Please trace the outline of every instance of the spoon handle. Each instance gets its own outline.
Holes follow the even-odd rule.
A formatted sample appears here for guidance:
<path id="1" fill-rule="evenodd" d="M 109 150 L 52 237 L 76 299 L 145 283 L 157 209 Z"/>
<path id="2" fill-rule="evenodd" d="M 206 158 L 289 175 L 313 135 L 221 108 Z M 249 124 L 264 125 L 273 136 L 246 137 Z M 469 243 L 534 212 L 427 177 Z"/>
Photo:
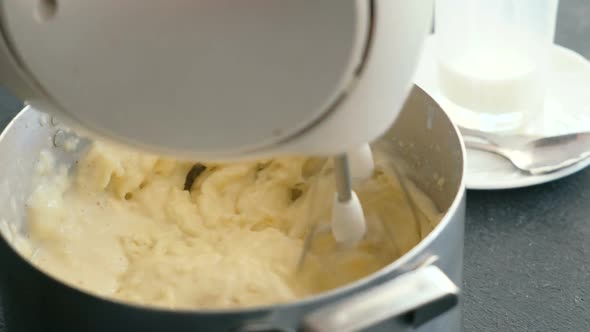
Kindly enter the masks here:
<path id="1" fill-rule="evenodd" d="M 499 154 L 503 153 L 499 150 L 502 150 L 498 146 L 488 142 L 484 142 L 476 139 L 471 139 L 471 137 L 465 137 L 464 140 L 466 147 L 493 153 Z"/>
<path id="2" fill-rule="evenodd" d="M 489 142 L 484 142 L 476 140 L 471 139 L 467 137 L 464 137 L 465 147 L 473 149 L 488 152 L 498 155 L 511 162 L 516 168 L 523 170 L 522 168 L 518 167 L 508 155 L 502 148 L 496 145 Z"/>

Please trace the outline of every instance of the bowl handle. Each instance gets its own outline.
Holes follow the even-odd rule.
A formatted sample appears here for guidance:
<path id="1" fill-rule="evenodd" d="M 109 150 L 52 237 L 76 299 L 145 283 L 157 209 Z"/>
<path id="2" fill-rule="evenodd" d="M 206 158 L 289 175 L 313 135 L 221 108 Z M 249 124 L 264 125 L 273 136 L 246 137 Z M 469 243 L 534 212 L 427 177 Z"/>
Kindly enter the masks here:
<path id="1" fill-rule="evenodd" d="M 373 288 L 317 310 L 308 315 L 304 319 L 304 330 L 316 332 L 345 332 L 361 330 L 393 318 L 401 318 L 404 323 L 415 327 L 427 322 L 454 307 L 458 302 L 459 289 L 437 266 L 431 265 L 413 270 Z"/>

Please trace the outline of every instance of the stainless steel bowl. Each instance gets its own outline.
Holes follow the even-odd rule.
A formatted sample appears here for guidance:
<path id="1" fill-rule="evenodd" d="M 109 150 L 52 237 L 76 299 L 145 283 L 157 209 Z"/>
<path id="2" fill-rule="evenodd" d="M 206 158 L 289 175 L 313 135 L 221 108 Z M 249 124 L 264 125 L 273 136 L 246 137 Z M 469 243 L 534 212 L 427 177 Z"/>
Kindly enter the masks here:
<path id="1" fill-rule="evenodd" d="M 405 163 L 408 177 L 423 191 L 431 197 L 444 216 L 436 228 L 410 251 L 378 272 L 344 287 L 323 294 L 286 304 L 238 310 L 166 310 L 127 304 L 92 295 L 63 283 L 37 269 L 15 250 L 4 236 L 0 242 L 0 293 L 7 331 L 187 331 L 356 331 L 360 329 L 402 331 L 414 328 L 418 331 L 459 331 L 461 327 L 458 288 L 462 281 L 464 208 L 464 151 L 458 132 L 447 116 L 433 100 L 421 89 L 414 87 L 398 119 L 388 133 L 375 143 L 388 149 Z M 26 197 L 31 193 L 31 176 L 42 149 L 51 148 L 59 131 L 52 121 L 45 121 L 42 114 L 27 106 L 7 127 L 0 138 L 0 154 L 4 161 L 0 166 L 0 219 L 24 229 Z M 61 163 L 73 164 L 77 154 L 57 151 Z"/>

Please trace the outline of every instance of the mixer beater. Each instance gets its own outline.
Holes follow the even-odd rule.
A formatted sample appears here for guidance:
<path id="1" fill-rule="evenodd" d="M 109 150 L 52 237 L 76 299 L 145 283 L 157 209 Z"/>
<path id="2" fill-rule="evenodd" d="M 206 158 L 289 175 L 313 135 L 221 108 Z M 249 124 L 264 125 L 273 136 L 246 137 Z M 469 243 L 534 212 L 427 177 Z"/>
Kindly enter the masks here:
<path id="1" fill-rule="evenodd" d="M 353 152 L 339 154 L 333 158 L 336 189 L 332 207 L 332 215 L 330 224 L 322 224 L 314 223 L 310 231 L 305 239 L 303 249 L 298 262 L 297 270 L 301 269 L 315 238 L 321 234 L 330 232 L 339 246 L 347 248 L 352 248 L 364 237 L 367 227 L 363 209 L 360 201 L 352 186 L 354 181 L 360 181 L 371 177 L 374 171 L 374 164 L 371 150 L 368 144 Z"/>

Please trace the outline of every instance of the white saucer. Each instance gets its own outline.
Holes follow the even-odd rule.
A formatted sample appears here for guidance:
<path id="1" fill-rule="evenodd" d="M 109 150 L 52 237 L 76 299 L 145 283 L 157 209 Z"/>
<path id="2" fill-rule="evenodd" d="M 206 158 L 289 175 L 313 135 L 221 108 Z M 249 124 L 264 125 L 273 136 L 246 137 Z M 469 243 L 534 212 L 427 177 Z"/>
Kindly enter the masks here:
<path id="1" fill-rule="evenodd" d="M 576 52 L 554 44 L 552 51 L 552 60 L 550 78 L 543 114 L 539 116 L 530 124 L 523 128 L 523 132 L 542 135 L 553 135 L 569 133 L 579 131 L 590 131 L 590 62 Z M 554 173 L 532 176 L 518 170 L 502 157 L 489 153 L 468 149 L 467 156 L 466 185 L 468 189 L 476 189 L 487 190 L 517 188 L 541 184 L 561 178 L 581 170 L 590 165 L 590 158 Z M 437 77 L 437 71 L 434 55 L 434 39 L 431 35 L 426 42 L 422 58 L 414 82 L 437 100 L 441 100 Z"/>

